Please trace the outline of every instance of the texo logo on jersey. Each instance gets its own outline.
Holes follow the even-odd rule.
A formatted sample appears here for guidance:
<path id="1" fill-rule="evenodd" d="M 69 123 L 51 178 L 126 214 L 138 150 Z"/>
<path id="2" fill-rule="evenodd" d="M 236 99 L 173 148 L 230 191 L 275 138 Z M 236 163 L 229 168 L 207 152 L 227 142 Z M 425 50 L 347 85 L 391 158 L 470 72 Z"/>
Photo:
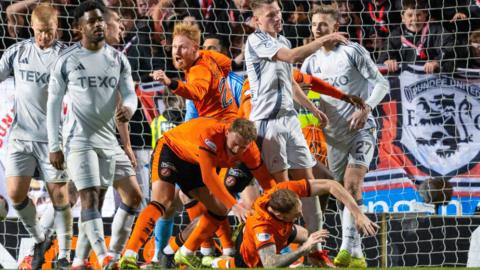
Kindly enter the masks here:
<path id="1" fill-rule="evenodd" d="M 333 77 L 325 78 L 326 81 L 333 86 L 337 87 L 339 86 L 343 86 L 349 83 L 349 78 L 345 75 L 344 75 L 337 77 Z"/>
<path id="2" fill-rule="evenodd" d="M 102 76 L 84 76 L 78 78 L 82 87 L 88 87 L 90 88 L 95 87 L 116 88 L 118 82 L 116 77 Z"/>
<path id="3" fill-rule="evenodd" d="M 21 79 L 24 81 L 39 83 L 44 83 L 44 84 L 48 83 L 50 75 L 46 73 L 36 72 L 38 71 L 22 70 L 20 68 Z"/>

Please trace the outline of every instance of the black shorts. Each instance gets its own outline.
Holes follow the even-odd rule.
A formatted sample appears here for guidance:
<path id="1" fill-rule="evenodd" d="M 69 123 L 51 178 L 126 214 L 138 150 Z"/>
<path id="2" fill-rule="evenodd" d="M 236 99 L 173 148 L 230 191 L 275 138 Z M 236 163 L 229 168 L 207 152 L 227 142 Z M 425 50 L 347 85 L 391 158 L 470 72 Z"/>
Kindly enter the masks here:
<path id="1" fill-rule="evenodd" d="M 229 168 L 225 176 L 224 182 L 225 186 L 230 193 L 234 196 L 238 193 L 242 192 L 245 188 L 252 183 L 253 178 L 252 174 L 248 168 L 244 163 L 241 163 L 235 167 Z"/>
<path id="2" fill-rule="evenodd" d="M 160 163 L 158 167 L 158 174 L 161 180 L 174 184 L 177 184 L 184 193 L 188 195 L 189 191 L 205 186 L 205 185 L 202 179 L 200 167 L 198 164 L 194 164 L 181 159 L 171 149 L 167 144 L 164 144 L 161 150 L 160 157 Z"/>

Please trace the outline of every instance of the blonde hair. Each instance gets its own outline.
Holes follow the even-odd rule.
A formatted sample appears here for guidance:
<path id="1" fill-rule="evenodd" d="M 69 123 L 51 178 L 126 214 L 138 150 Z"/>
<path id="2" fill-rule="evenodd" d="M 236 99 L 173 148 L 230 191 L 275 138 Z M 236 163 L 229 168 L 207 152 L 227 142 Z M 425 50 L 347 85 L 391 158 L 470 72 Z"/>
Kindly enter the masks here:
<path id="1" fill-rule="evenodd" d="M 39 4 L 33 11 L 31 15 L 32 21 L 32 22 L 35 21 L 43 23 L 47 23 L 53 20 L 57 25 L 58 23 L 58 11 L 52 6 L 48 4 Z"/>
<path id="2" fill-rule="evenodd" d="M 173 37 L 178 36 L 184 36 L 193 41 L 195 44 L 200 45 L 201 36 L 201 32 L 198 26 L 198 25 L 185 22 L 180 22 L 182 23 L 177 23 L 174 28 L 173 35 Z"/>
<path id="3" fill-rule="evenodd" d="M 241 137 L 248 141 L 252 141 L 256 139 L 257 137 L 257 133 L 256 128 L 253 122 L 249 120 L 240 118 L 239 118 L 235 120 L 234 120 L 230 126 L 229 131 L 238 133 Z"/>

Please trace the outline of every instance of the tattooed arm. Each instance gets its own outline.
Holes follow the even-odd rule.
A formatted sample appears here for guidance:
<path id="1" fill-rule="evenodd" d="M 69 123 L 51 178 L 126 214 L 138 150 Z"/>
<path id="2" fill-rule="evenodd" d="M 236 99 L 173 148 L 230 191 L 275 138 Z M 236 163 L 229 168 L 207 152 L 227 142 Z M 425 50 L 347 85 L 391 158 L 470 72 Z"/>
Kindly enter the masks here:
<path id="1" fill-rule="evenodd" d="M 265 246 L 258 250 L 262 262 L 263 268 L 268 268 L 285 267 L 289 265 L 295 261 L 299 258 L 309 253 L 316 244 L 323 241 L 328 235 L 328 231 L 322 230 L 311 234 L 305 242 L 296 250 L 286 254 L 277 254 L 276 246 L 273 244 Z"/>

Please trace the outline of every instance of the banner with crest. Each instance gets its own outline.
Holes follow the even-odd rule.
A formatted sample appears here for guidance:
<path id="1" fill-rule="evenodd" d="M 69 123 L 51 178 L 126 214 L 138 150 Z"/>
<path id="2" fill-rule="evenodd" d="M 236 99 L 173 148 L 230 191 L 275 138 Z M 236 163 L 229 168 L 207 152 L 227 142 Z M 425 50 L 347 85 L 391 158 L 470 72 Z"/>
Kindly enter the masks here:
<path id="1" fill-rule="evenodd" d="M 449 181 L 454 189 L 453 197 L 449 205 L 439 208 L 438 213 L 464 215 L 473 214 L 480 205 L 480 70 L 461 70 L 454 76 L 434 74 L 429 76 L 417 67 L 412 66 L 398 76 L 390 78 L 391 88 L 390 99 L 379 106 L 377 118 L 380 126 L 377 155 L 370 171 L 365 180 L 365 202 L 369 212 L 425 211 L 421 204 L 422 199 L 417 190 L 418 185 L 429 178 L 440 177 Z"/>

